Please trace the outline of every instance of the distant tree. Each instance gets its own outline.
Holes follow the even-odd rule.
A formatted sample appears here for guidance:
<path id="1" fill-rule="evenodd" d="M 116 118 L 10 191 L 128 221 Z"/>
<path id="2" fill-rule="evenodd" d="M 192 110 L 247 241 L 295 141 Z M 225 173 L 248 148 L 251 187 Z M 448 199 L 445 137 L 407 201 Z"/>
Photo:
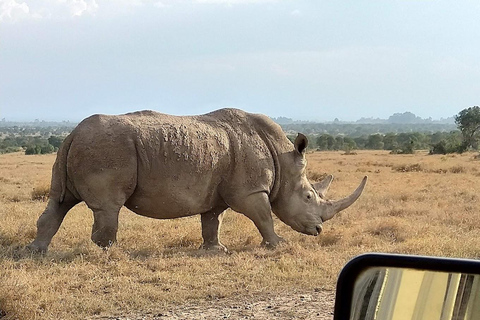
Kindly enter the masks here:
<path id="1" fill-rule="evenodd" d="M 327 141 L 326 136 L 322 134 L 318 138 L 317 136 L 316 142 L 318 150 L 327 150 Z"/>
<path id="2" fill-rule="evenodd" d="M 316 143 L 319 150 L 332 150 L 334 146 L 335 142 L 335 141 L 334 137 L 328 134 L 322 134 L 316 139 Z"/>
<path id="3" fill-rule="evenodd" d="M 391 123 L 395 123 L 399 124 L 404 123 L 420 123 L 424 121 L 421 118 L 410 112 L 406 112 L 402 113 L 396 113 L 389 117 L 388 122 Z"/>
<path id="4" fill-rule="evenodd" d="M 430 141 L 432 145 L 440 142 L 445 140 L 446 138 L 446 133 L 442 132 L 435 132 L 437 133 L 433 133 L 430 138 Z"/>
<path id="5" fill-rule="evenodd" d="M 419 149 L 420 149 L 424 146 L 423 142 L 425 139 L 425 135 L 421 133 L 417 132 L 414 132 L 410 134 L 410 139 L 407 146 L 406 144 L 404 147 L 404 149 L 410 148 L 413 151 Z"/>
<path id="6" fill-rule="evenodd" d="M 40 153 L 42 154 L 46 154 L 53 153 L 55 149 L 51 144 L 47 144 L 43 146 L 41 146 Z"/>
<path id="7" fill-rule="evenodd" d="M 440 134 L 434 134 L 432 135 L 430 151 L 429 154 L 448 154 L 457 152 L 461 152 L 460 151 L 462 144 L 462 134 L 458 131 L 453 131 L 449 133 L 441 133 L 442 139 L 438 140 Z"/>
<path id="8" fill-rule="evenodd" d="M 393 150 L 398 148 L 397 137 L 398 136 L 394 133 L 388 133 L 384 136 L 383 140 L 384 144 L 384 149 L 387 150 Z"/>
<path id="9" fill-rule="evenodd" d="M 402 146 L 407 145 L 405 144 L 410 143 L 411 139 L 411 133 L 402 132 L 397 135 L 397 140 L 396 138 L 397 144 L 397 146 L 401 147 Z"/>
<path id="10" fill-rule="evenodd" d="M 329 150 L 334 150 L 335 142 L 335 138 L 333 136 L 329 135 L 327 138 L 328 151 Z"/>
<path id="11" fill-rule="evenodd" d="M 455 118 L 455 122 L 462 134 L 463 141 L 460 147 L 459 152 L 463 152 L 467 150 L 471 147 L 475 149 L 479 149 L 478 148 L 480 137 L 480 106 L 474 106 L 462 110 Z"/>
<path id="12" fill-rule="evenodd" d="M 414 154 L 415 152 L 415 147 L 416 141 L 413 139 L 411 139 L 409 143 L 405 144 L 402 148 L 401 154 Z"/>
<path id="13" fill-rule="evenodd" d="M 452 150 L 449 147 L 446 140 L 442 140 L 438 142 L 434 144 L 433 144 L 429 152 L 429 154 L 441 154 L 445 155 L 449 153 L 453 153 L 457 151 L 459 149 L 457 148 L 456 148 Z"/>
<path id="14" fill-rule="evenodd" d="M 383 137 L 381 134 L 373 134 L 368 137 L 368 140 L 364 148 L 377 150 L 382 150 L 384 146 Z"/>
<path id="15" fill-rule="evenodd" d="M 53 135 L 48 138 L 48 143 L 53 146 L 53 147 L 58 149 L 63 141 L 63 138 L 58 136 L 53 136 Z"/>
<path id="16" fill-rule="evenodd" d="M 336 138 L 335 136 L 334 150 L 343 150 L 344 148 L 344 137 L 342 136 L 337 136 Z"/>
<path id="17" fill-rule="evenodd" d="M 357 145 L 355 141 L 350 137 L 344 137 L 344 148 L 350 150 L 352 150 L 357 149 Z"/>
<path id="18" fill-rule="evenodd" d="M 446 142 L 445 140 L 442 140 L 438 142 L 434 144 L 433 144 L 429 152 L 429 154 L 444 154 L 444 155 L 448 153 L 447 149 Z"/>
<path id="19" fill-rule="evenodd" d="M 294 122 L 291 118 L 282 117 L 278 117 L 276 118 L 272 118 L 272 120 L 279 124 L 290 124 Z"/>
<path id="20" fill-rule="evenodd" d="M 29 146 L 31 147 L 27 147 L 25 151 L 25 155 L 31 155 L 36 154 L 36 150 L 34 146 Z"/>
<path id="21" fill-rule="evenodd" d="M 358 149 L 364 149 L 368 141 L 368 137 L 363 135 L 359 137 L 357 137 L 353 139 Z"/>

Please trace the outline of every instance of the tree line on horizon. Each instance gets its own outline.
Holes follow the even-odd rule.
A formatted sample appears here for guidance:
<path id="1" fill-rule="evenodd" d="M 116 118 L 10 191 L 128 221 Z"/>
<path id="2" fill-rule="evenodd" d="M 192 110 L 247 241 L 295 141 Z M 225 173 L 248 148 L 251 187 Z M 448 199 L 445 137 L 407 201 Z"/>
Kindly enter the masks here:
<path id="1" fill-rule="evenodd" d="M 440 124 L 414 124 L 408 125 L 397 123 L 379 126 L 374 124 L 367 125 L 361 124 L 347 124 L 333 123 L 326 127 L 317 127 L 321 124 L 304 123 L 294 129 L 287 125 L 281 125 L 291 140 L 295 139 L 294 131 L 305 133 L 309 138 L 311 150 L 343 150 L 347 152 L 358 149 L 389 150 L 393 153 L 412 153 L 416 150 L 428 150 L 434 154 L 442 154 L 458 152 L 464 152 L 470 149 L 479 151 L 480 143 L 480 107 L 474 106 L 463 110 L 454 117 L 456 127 L 446 127 L 452 130 L 445 130 L 445 125 L 440 125 L 441 130 L 429 130 Z M 57 127 L 41 127 L 29 126 L 25 127 L 13 126 L 0 126 L 0 153 L 18 152 L 23 150 L 27 154 L 44 154 L 56 152 L 65 137 L 73 128 L 62 123 Z M 403 116 L 413 119 L 411 113 L 404 113 Z M 423 130 L 413 130 L 412 125 Z M 379 128 L 386 131 L 382 133 Z M 403 114 L 395 114 L 399 117 Z"/>
<path id="2" fill-rule="evenodd" d="M 393 154 L 409 154 L 413 153 L 417 150 L 428 150 L 433 154 L 444 154 L 458 152 L 458 147 L 462 141 L 462 135 L 460 131 L 453 131 L 449 132 L 422 133 L 422 132 L 375 134 L 365 135 L 357 137 L 353 137 L 341 135 L 332 135 L 325 133 L 318 135 L 309 135 L 309 149 L 320 151 L 343 151 L 350 153 L 355 150 L 389 150 Z M 289 139 L 293 142 L 296 136 L 294 135 L 288 135 Z"/>
<path id="3" fill-rule="evenodd" d="M 480 107 L 474 106 L 463 110 L 457 115 L 454 118 L 457 128 L 448 132 L 444 131 L 438 131 L 433 133 L 416 131 L 414 132 L 402 132 L 398 133 L 394 132 L 366 134 L 358 134 L 358 130 L 353 134 L 314 133 L 309 135 L 310 147 L 319 151 L 328 150 L 343 150 L 347 152 L 358 149 L 381 150 L 389 150 L 393 153 L 404 154 L 409 153 L 413 153 L 417 150 L 429 150 L 430 154 L 462 153 L 470 149 L 475 150 L 479 150 L 480 144 Z M 293 142 L 295 135 L 290 134 L 289 137 Z"/>
<path id="4" fill-rule="evenodd" d="M 446 118 L 442 118 L 438 120 L 435 120 L 430 117 L 425 119 L 417 116 L 413 113 L 408 111 L 401 113 L 395 113 L 387 119 L 375 118 L 371 117 L 367 118 L 363 117 L 355 121 L 342 121 L 336 118 L 332 121 L 314 121 L 294 120 L 290 118 L 286 117 L 271 117 L 274 121 L 281 125 L 316 123 L 316 124 L 321 123 L 328 124 L 326 123 L 343 124 L 447 124 L 454 125 L 455 121 L 454 116 Z"/>
<path id="5" fill-rule="evenodd" d="M 60 125 L 58 126 L 51 125 L 47 127 L 37 127 L 29 125 L 24 127 L 16 124 L 13 126 L 0 126 L 0 154 L 24 151 L 26 155 L 37 154 L 46 154 L 56 152 L 65 138 L 71 131 L 74 127 Z"/>

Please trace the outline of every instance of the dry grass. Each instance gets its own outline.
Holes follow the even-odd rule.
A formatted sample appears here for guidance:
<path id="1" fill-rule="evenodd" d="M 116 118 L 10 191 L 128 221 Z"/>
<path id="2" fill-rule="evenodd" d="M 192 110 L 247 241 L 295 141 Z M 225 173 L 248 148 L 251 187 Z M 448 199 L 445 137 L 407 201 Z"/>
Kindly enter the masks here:
<path id="1" fill-rule="evenodd" d="M 275 230 L 289 242 L 274 251 L 259 248 L 261 237 L 251 221 L 233 211 L 226 214 L 221 235 L 224 243 L 231 251 L 231 255 L 203 255 L 197 249 L 201 243 L 199 217 L 160 221 L 137 216 L 125 209 L 121 211 L 118 244 L 107 251 L 102 251 L 89 240 L 93 215 L 84 204 L 77 205 L 68 215 L 45 256 L 32 255 L 23 247 L 34 238 L 36 221 L 46 203 L 32 200 L 32 191 L 49 184 L 54 155 L 30 156 L 10 154 L 0 156 L 0 307 L 7 314 L 3 319 L 59 319 L 89 318 L 103 314 L 112 315 L 134 310 L 159 312 L 167 305 L 195 299 L 208 300 L 234 296 L 253 296 L 258 293 L 300 289 L 334 289 L 337 275 L 344 264 L 351 258 L 361 253 L 374 251 L 471 258 L 480 259 L 480 192 L 478 163 L 473 154 L 449 156 L 429 156 L 422 152 L 412 155 L 391 155 L 386 152 L 359 151 L 357 155 L 343 155 L 339 152 L 324 152 L 308 154 L 310 175 L 319 179 L 326 174 L 333 174 L 335 178 L 328 197 L 338 198 L 349 194 L 366 174 L 370 177 L 364 194 L 353 206 L 325 224 L 323 234 L 316 238 L 299 234 L 277 220 Z"/>
<path id="2" fill-rule="evenodd" d="M 33 200 L 37 200 L 45 202 L 48 200 L 49 196 L 50 188 L 50 184 L 48 183 L 43 183 L 34 187 L 31 193 L 31 199 Z"/>

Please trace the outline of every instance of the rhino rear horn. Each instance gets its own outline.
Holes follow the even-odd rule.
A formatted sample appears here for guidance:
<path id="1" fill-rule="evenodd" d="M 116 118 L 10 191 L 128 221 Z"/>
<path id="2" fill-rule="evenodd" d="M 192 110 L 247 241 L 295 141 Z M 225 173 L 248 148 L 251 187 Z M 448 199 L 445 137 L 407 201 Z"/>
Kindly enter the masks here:
<path id="1" fill-rule="evenodd" d="M 320 182 L 314 184 L 313 187 L 322 198 L 325 198 L 328 190 L 332 181 L 333 181 L 333 175 L 328 175 Z"/>
<path id="2" fill-rule="evenodd" d="M 324 222 L 325 221 L 331 219 L 335 214 L 347 208 L 355 202 L 359 197 L 362 193 L 365 187 L 367 180 L 367 176 L 365 176 L 360 184 L 354 192 L 349 196 L 343 199 L 335 201 L 331 201 L 327 211 L 326 212 L 325 216 L 322 217 Z"/>

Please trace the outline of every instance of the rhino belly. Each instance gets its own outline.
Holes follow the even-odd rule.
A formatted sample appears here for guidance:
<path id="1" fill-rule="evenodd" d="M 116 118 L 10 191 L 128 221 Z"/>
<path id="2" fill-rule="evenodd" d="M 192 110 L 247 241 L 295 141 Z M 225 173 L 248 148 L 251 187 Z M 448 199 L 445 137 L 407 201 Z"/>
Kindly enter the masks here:
<path id="1" fill-rule="evenodd" d="M 139 183 L 135 191 L 125 204 L 127 208 L 140 215 L 160 219 L 167 219 L 183 217 L 199 214 L 210 211 L 216 206 L 223 204 L 217 193 L 217 186 L 206 184 L 201 185 L 188 183 L 181 184 L 177 183 L 169 183 L 164 181 L 155 187 L 146 188 L 142 183 Z"/>

